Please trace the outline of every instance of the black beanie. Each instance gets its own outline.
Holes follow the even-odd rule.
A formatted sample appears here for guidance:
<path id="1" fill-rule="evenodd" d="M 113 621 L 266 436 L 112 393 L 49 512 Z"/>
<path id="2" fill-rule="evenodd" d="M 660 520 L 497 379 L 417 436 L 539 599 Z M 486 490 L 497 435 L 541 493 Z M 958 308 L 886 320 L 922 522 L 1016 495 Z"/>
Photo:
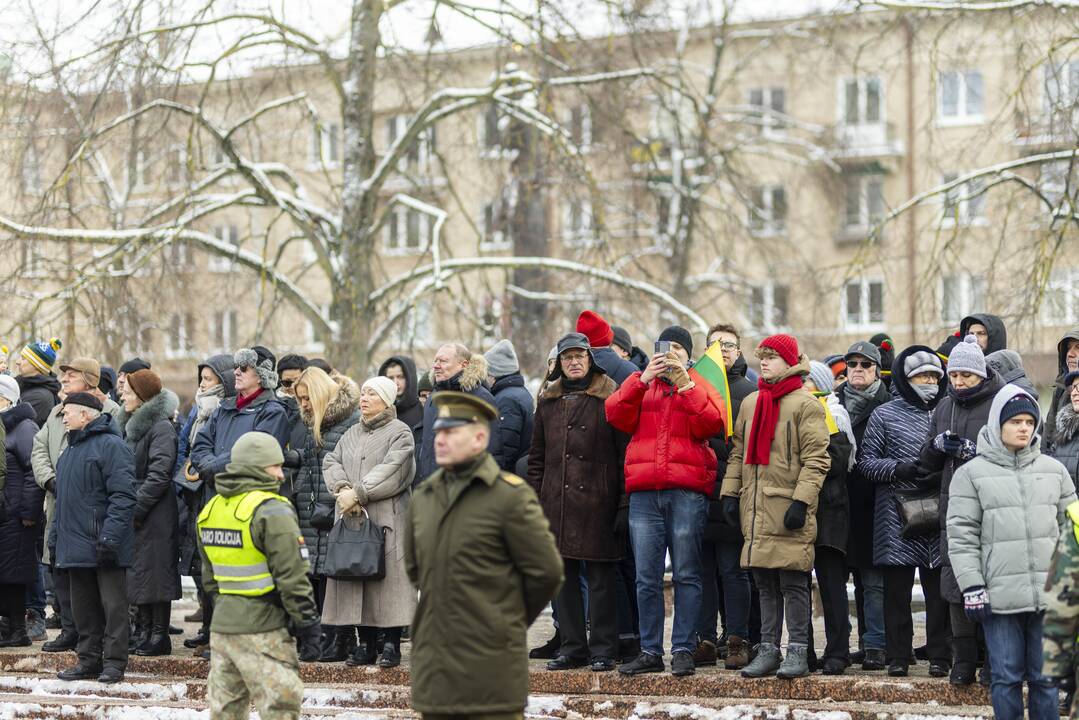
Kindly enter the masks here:
<path id="1" fill-rule="evenodd" d="M 1003 406 L 1000 413 L 1000 425 L 1002 426 L 1010 419 L 1020 414 L 1029 414 L 1034 418 L 1036 423 L 1040 418 L 1040 409 L 1035 401 L 1029 396 L 1024 393 L 1019 393 L 1006 402 Z"/>
<path id="2" fill-rule="evenodd" d="M 276 370 L 279 375 L 286 370 L 298 370 L 302 371 L 306 369 L 309 363 L 307 358 L 301 355 L 295 354 L 286 354 L 278 360 Z"/>
<path id="3" fill-rule="evenodd" d="M 676 342 L 682 346 L 691 358 L 693 354 L 693 344 L 691 335 L 689 331 L 679 326 L 670 326 L 662 331 L 659 337 L 659 341 L 669 341 Z"/>
<path id="4" fill-rule="evenodd" d="M 119 368 L 119 372 L 125 374 L 130 374 L 142 370 L 152 369 L 150 363 L 138 357 L 136 357 L 123 363 Z"/>
<path id="5" fill-rule="evenodd" d="M 631 337 L 626 329 L 620 326 L 612 326 L 612 330 L 614 335 L 612 343 L 620 348 L 628 354 L 632 352 L 633 349 Z"/>

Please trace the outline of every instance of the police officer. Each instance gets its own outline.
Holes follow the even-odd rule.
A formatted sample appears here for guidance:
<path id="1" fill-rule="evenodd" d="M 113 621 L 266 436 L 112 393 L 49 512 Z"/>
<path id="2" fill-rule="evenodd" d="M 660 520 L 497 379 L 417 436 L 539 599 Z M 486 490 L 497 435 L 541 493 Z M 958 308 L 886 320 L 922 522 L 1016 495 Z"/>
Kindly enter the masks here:
<path id="1" fill-rule="evenodd" d="M 1066 693 L 1066 700 L 1070 706 L 1070 719 L 1079 719 L 1079 705 L 1073 701 L 1076 685 L 1076 649 L 1079 636 L 1079 500 L 1067 507 L 1068 520 L 1065 531 L 1061 533 L 1045 586 L 1047 607 L 1043 622 L 1043 674 Z M 1067 712 L 1068 707 L 1062 707 L 1062 711 Z"/>
<path id="2" fill-rule="evenodd" d="M 214 719 L 248 718 L 252 694 L 262 720 L 298 719 L 303 688 L 299 675 L 297 649 L 286 628 L 291 622 L 300 644 L 300 658 L 318 659 L 321 628 L 308 573 L 307 553 L 293 507 L 276 492 L 283 478 L 283 455 L 278 440 L 263 432 L 247 432 L 236 441 L 226 471 L 216 476 L 216 494 L 198 516 L 199 543 L 202 555 L 205 592 L 213 598 L 215 608 L 210 630 L 212 651 L 208 688 L 209 715 Z"/>
<path id="3" fill-rule="evenodd" d="M 562 581 L 562 561 L 534 491 L 521 478 L 501 470 L 487 450 L 490 423 L 498 416 L 494 406 L 470 394 L 446 391 L 431 396 L 437 409 L 434 446 L 438 470 L 414 490 L 405 542 L 406 569 L 422 595 L 412 626 L 412 706 L 427 719 L 482 717 L 486 720 L 522 717 L 529 689 L 526 629 L 555 595 Z"/>

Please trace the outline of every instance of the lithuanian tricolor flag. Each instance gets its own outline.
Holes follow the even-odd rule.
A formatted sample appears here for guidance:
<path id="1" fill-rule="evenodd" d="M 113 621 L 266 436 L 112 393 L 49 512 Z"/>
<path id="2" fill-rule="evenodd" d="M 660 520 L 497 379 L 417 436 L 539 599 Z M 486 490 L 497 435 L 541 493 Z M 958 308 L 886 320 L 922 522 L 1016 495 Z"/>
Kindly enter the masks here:
<path id="1" fill-rule="evenodd" d="M 724 362 L 720 345 L 718 341 L 711 345 L 693 367 L 702 378 L 712 386 L 722 399 L 724 415 L 724 425 L 729 438 L 733 433 L 733 429 L 731 419 L 733 415 L 731 401 L 731 395 Z"/>

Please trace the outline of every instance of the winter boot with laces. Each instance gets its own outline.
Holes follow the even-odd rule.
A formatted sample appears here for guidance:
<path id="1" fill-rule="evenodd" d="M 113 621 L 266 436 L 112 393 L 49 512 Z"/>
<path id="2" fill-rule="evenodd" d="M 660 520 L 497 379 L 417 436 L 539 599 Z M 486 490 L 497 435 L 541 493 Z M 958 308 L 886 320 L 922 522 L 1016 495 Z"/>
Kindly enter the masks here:
<path id="1" fill-rule="evenodd" d="M 742 676 L 748 678 L 759 678 L 769 676 L 777 672 L 782 662 L 782 658 L 778 647 L 770 643 L 763 642 L 759 645 L 755 659 L 740 672 Z"/>
<path id="2" fill-rule="evenodd" d="M 778 669 L 775 677 L 783 679 L 791 679 L 801 677 L 809 674 L 808 658 L 807 657 L 808 650 L 806 645 L 796 644 L 790 644 L 788 647 L 786 657 Z"/>

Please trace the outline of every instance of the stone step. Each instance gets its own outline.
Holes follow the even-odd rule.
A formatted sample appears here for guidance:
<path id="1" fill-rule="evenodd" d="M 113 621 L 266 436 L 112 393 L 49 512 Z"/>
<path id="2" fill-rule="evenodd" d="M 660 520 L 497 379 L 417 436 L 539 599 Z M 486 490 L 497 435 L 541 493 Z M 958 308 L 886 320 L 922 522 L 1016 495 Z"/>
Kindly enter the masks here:
<path id="1" fill-rule="evenodd" d="M 849 672 L 844 676 L 827 677 L 817 674 L 791 681 L 772 678 L 753 680 L 742 678 L 737 672 L 707 668 L 688 678 L 676 678 L 667 673 L 625 677 L 616 672 L 598 674 L 585 671 L 547 672 L 541 663 L 532 663 L 530 675 L 530 688 L 533 693 L 559 695 L 661 696 L 708 698 L 734 698 L 788 701 L 855 703 L 906 703 L 952 707 L 989 705 L 988 692 L 980 686 L 954 687 L 945 680 L 925 677 L 890 678 L 880 673 Z M 407 688 L 411 682 L 407 668 L 381 669 L 375 667 L 351 668 L 342 663 L 301 665 L 301 676 L 307 685 L 391 686 Z M 128 666 L 128 675 L 162 682 L 189 679 L 205 679 L 210 664 L 192 657 L 170 656 L 159 658 L 132 657 Z M 48 676 L 74 663 L 74 655 L 69 653 L 1 652 L 0 673 L 30 673 Z M 924 673 L 924 663 L 920 663 L 917 667 Z"/>

